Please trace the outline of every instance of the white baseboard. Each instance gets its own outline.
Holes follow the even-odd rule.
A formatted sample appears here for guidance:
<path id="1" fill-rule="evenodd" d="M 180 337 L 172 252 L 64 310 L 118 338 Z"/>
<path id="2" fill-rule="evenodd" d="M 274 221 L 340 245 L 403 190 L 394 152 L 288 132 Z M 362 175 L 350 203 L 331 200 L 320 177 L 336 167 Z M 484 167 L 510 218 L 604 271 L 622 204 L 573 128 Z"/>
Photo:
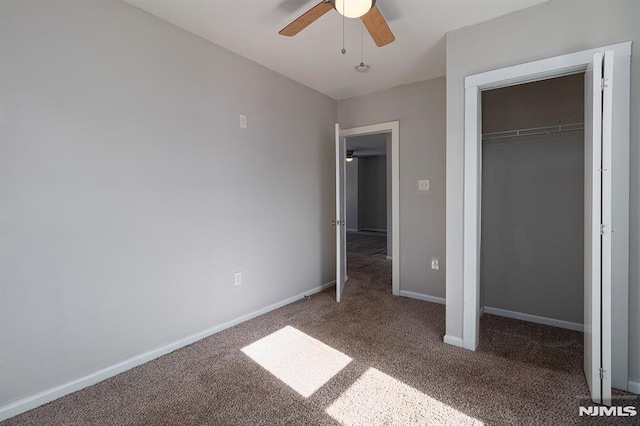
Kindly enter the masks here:
<path id="1" fill-rule="evenodd" d="M 385 234 L 387 233 L 387 229 L 380 229 L 368 228 L 364 228 L 360 230 L 363 231 L 368 232 L 385 233 Z"/>
<path id="2" fill-rule="evenodd" d="M 442 304 L 446 304 L 446 299 L 429 295 L 408 291 L 402 290 L 398 293 L 401 296 L 421 300 L 434 303 Z"/>
<path id="3" fill-rule="evenodd" d="M 392 260 L 392 256 L 386 256 L 386 260 Z"/>
<path id="4" fill-rule="evenodd" d="M 483 305 L 481 308 L 480 306 L 479 313 L 479 317 L 481 317 L 485 312 L 485 308 Z"/>
<path id="5" fill-rule="evenodd" d="M 464 348 L 464 344 L 462 339 L 460 338 L 448 335 L 445 335 L 443 341 L 448 344 L 459 347 Z"/>
<path id="6" fill-rule="evenodd" d="M 354 229 L 346 228 L 346 231 L 349 232 L 358 232 L 358 229 Z"/>
<path id="7" fill-rule="evenodd" d="M 630 381 L 628 381 L 628 391 L 636 394 L 640 394 L 640 382 Z"/>
<path id="8" fill-rule="evenodd" d="M 583 332 L 584 328 L 583 324 L 576 323 L 539 316 L 496 308 L 485 306 L 483 311 L 484 313 L 496 315 L 536 323 Z"/>
<path id="9" fill-rule="evenodd" d="M 67 383 L 37 393 L 0 407 L 0 421 L 4 420 L 22 413 L 54 400 L 92 385 L 176 350 L 224 330 L 299 300 L 335 285 L 335 280 L 255 311 L 189 336 L 164 346 L 127 359 L 123 361 Z"/>

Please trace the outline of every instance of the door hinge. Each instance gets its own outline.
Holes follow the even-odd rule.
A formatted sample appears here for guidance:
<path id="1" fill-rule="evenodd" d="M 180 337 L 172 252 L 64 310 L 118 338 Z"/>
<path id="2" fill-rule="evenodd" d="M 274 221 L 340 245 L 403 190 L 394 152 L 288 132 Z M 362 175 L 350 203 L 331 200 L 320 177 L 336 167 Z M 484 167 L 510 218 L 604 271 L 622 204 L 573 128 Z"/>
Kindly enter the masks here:
<path id="1" fill-rule="evenodd" d="M 609 80 L 606 78 L 602 78 L 601 81 L 601 90 L 604 91 L 608 86 L 607 81 Z"/>
<path id="2" fill-rule="evenodd" d="M 603 235 L 606 233 L 606 226 L 605 224 L 601 224 L 600 227 L 600 234 Z"/>
<path id="3" fill-rule="evenodd" d="M 600 380 L 604 380 L 606 376 L 606 370 L 602 368 L 600 368 L 599 371 L 599 376 Z"/>

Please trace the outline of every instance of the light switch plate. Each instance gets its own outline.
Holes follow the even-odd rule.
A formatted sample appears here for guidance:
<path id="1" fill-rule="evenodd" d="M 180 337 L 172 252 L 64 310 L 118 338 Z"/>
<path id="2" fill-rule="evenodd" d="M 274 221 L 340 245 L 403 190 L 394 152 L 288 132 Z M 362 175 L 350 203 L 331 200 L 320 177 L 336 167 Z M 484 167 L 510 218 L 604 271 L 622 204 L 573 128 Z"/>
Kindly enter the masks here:
<path id="1" fill-rule="evenodd" d="M 437 258 L 432 258 L 431 261 L 431 269 L 434 270 L 439 270 L 439 259 Z"/>
<path id="2" fill-rule="evenodd" d="M 240 128 L 246 129 L 248 126 L 248 120 L 247 115 L 243 114 L 240 114 L 239 117 Z"/>

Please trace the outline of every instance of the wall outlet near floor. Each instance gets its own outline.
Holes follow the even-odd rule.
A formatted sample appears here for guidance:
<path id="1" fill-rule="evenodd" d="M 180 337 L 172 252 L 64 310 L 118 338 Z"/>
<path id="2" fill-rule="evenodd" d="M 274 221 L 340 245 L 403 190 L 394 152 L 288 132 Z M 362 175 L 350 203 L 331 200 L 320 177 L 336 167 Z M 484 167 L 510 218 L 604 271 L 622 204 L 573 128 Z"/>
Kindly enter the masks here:
<path id="1" fill-rule="evenodd" d="M 422 192 L 425 192 L 430 190 L 430 183 L 429 179 L 422 179 L 418 180 L 418 190 Z"/>
<path id="2" fill-rule="evenodd" d="M 236 272 L 234 275 L 234 286 L 238 286 L 241 285 L 242 281 L 242 272 Z"/>
<path id="3" fill-rule="evenodd" d="M 431 261 L 431 269 L 434 270 L 439 270 L 439 259 L 437 258 L 432 258 Z"/>

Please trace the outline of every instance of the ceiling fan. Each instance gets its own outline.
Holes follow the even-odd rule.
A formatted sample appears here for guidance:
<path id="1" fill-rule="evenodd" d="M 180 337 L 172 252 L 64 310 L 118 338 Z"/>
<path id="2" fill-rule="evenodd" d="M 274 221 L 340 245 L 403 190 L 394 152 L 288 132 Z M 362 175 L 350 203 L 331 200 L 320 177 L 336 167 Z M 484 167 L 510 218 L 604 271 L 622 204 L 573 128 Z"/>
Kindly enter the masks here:
<path id="1" fill-rule="evenodd" d="M 336 10 L 345 17 L 350 18 L 356 18 L 360 17 L 362 21 L 378 47 L 384 46 L 393 42 L 395 38 L 387 23 L 376 5 L 376 0 L 326 0 L 319 3 L 303 14 L 281 30 L 279 34 L 286 36 L 294 36 L 332 9 Z"/>

